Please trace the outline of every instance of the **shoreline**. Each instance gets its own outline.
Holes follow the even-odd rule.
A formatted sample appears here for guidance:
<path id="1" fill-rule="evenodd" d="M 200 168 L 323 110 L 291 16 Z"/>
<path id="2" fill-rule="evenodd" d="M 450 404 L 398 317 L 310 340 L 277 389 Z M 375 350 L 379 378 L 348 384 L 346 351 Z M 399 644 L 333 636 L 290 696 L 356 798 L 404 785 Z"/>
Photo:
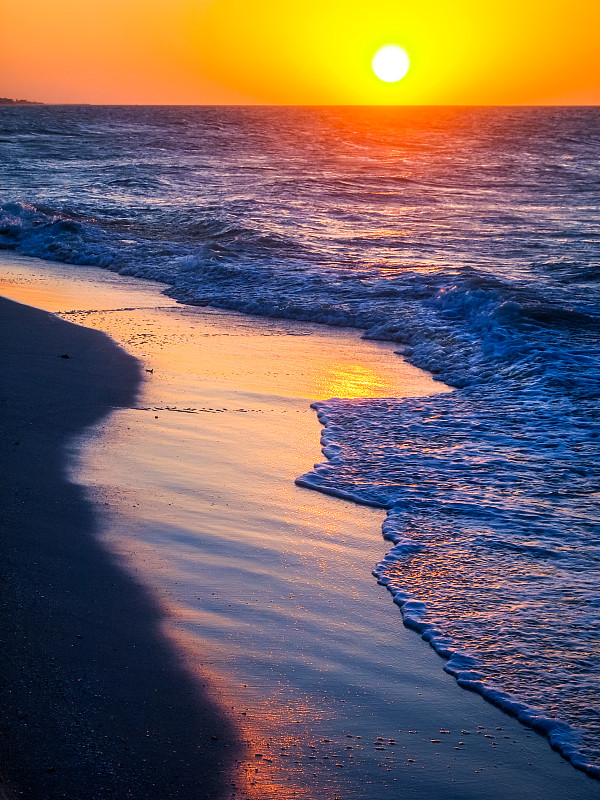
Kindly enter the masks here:
<path id="1" fill-rule="evenodd" d="M 458 687 L 443 671 L 443 660 L 402 624 L 400 614 L 370 576 L 370 568 L 385 553 L 380 512 L 291 486 L 319 454 L 317 417 L 308 408 L 311 375 L 302 376 L 302 392 L 287 375 L 299 353 L 321 358 L 316 348 L 321 335 L 324 369 L 332 360 L 331 354 L 358 341 L 341 332 L 181 307 L 142 288 L 129 309 L 118 301 L 103 308 L 95 280 L 124 286 L 121 278 L 93 269 L 77 274 L 84 286 L 78 299 L 94 297 L 94 310 L 62 299 L 63 314 L 89 326 L 101 328 L 144 361 L 142 393 L 134 408 L 115 412 L 88 438 L 74 473 L 95 503 L 99 538 L 157 604 L 161 625 L 191 675 L 206 661 L 223 707 L 231 708 L 242 736 L 250 741 L 253 762 L 237 771 L 252 774 L 258 763 L 263 776 L 241 796 L 255 798 L 306 797 L 317 787 L 322 797 L 375 798 L 401 787 L 406 797 L 434 796 L 442 790 L 448 798 L 542 798 L 549 792 L 569 800 L 597 797 L 598 786 L 551 751 L 545 740 Z M 190 359 L 184 359 L 189 327 L 218 354 L 218 367 L 207 361 L 199 386 Z M 60 264 L 39 266 L 49 273 L 47 302 L 52 291 L 60 293 Z M 46 290 L 35 279 L 19 288 L 31 301 Z M 252 358 L 264 358 L 264 376 L 250 374 Z M 462 743 L 453 740 L 462 727 L 475 734 Z M 344 382 L 329 376 L 323 392 Z M 445 728 L 452 728 L 450 736 L 436 737 Z"/>

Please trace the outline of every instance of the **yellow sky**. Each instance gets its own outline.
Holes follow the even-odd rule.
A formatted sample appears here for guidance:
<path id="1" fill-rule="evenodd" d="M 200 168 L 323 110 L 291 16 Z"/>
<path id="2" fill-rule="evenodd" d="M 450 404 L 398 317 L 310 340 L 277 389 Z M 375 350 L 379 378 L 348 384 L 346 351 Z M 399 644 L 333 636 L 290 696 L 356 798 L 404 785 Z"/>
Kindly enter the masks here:
<path id="1" fill-rule="evenodd" d="M 594 1 L 516 0 L 499 1 L 383 0 L 83 0 L 29 0 L 25 3 L 0 0 L 0 95 L 52 102 L 191 104 L 245 103 L 274 104 L 600 104 L 600 2 Z M 391 43 L 403 46 L 411 57 L 411 68 L 406 78 L 395 84 L 384 84 L 373 75 L 370 62 L 378 47 Z"/>

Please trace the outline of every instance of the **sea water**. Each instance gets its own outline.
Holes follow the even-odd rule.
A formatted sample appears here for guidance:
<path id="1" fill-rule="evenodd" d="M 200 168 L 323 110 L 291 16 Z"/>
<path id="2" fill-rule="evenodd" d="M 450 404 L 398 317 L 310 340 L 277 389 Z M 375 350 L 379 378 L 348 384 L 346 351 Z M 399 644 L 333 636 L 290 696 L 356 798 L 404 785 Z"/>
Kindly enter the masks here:
<path id="1" fill-rule="evenodd" d="M 403 356 L 455 388 L 452 393 L 419 399 L 332 400 L 317 404 L 327 460 L 297 482 L 322 491 L 389 510 L 383 531 L 391 549 L 373 572 L 401 608 L 405 623 L 419 632 L 446 660 L 445 668 L 466 688 L 476 690 L 540 731 L 576 766 L 600 776 L 600 578 L 598 300 L 600 225 L 600 110 L 592 108 L 371 108 L 41 107 L 0 109 L 0 247 L 73 265 L 94 265 L 163 282 L 168 294 L 184 302 L 240 310 L 248 313 L 358 327 L 369 337 L 396 341 Z"/>

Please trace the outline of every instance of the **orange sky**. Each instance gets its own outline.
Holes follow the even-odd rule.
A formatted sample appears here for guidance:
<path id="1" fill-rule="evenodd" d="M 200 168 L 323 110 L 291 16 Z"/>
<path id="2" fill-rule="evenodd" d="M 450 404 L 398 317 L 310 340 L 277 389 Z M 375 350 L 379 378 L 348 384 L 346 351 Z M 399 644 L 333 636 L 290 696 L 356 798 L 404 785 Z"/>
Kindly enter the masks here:
<path id="1" fill-rule="evenodd" d="M 60 0 L 0 0 L 0 96 L 19 97 L 57 103 L 208 104 L 252 103 L 269 104 L 600 104 L 600 3 L 596 0 L 508 0 L 504 2 L 477 0 L 361 0 Z M 387 43 L 401 44 L 409 52 L 412 66 L 406 78 L 396 84 L 384 84 L 373 75 L 370 63 L 375 50 Z"/>

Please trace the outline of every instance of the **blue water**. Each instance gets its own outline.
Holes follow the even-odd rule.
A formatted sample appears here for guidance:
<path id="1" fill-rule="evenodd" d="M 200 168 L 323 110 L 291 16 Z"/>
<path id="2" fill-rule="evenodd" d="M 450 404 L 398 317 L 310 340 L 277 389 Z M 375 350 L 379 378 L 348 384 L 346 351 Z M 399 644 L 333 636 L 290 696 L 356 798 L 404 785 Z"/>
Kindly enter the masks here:
<path id="1" fill-rule="evenodd" d="M 479 692 L 544 733 L 573 764 L 600 777 L 600 573 L 599 448 L 600 110 L 592 108 L 105 108 L 45 107 L 0 108 L 0 247 L 77 266 L 90 264 L 166 283 L 166 292 L 184 302 L 361 328 L 367 336 L 395 341 L 406 358 L 455 387 L 453 393 L 420 399 L 333 400 L 318 404 L 327 461 L 297 481 L 316 489 L 389 509 L 383 532 L 392 548 L 373 572 L 401 608 L 405 621 L 435 647 L 461 685 Z"/>

